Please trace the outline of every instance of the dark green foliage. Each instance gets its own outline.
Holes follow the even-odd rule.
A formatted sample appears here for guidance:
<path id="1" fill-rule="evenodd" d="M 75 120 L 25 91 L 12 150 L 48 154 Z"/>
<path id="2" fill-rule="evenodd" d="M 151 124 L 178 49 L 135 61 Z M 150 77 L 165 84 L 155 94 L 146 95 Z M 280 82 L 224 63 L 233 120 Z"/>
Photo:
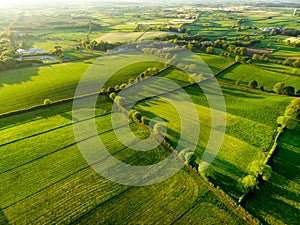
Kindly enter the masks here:
<path id="1" fill-rule="evenodd" d="M 291 96 L 295 94 L 295 88 L 292 86 L 287 86 L 283 88 L 282 93 L 287 95 Z"/>
<path id="2" fill-rule="evenodd" d="M 148 125 L 149 125 L 150 119 L 145 116 L 142 116 L 141 121 L 143 124 Z"/>
<path id="3" fill-rule="evenodd" d="M 108 93 L 110 93 L 114 91 L 115 91 L 113 87 L 108 87 L 107 90 Z"/>
<path id="4" fill-rule="evenodd" d="M 253 88 L 257 88 L 258 86 L 258 82 L 255 80 L 251 80 L 253 81 L 250 81 L 248 85 L 249 85 L 249 87 Z"/>
<path id="5" fill-rule="evenodd" d="M 140 122 L 141 120 L 141 116 L 140 112 L 136 111 L 132 114 L 132 117 Z"/>

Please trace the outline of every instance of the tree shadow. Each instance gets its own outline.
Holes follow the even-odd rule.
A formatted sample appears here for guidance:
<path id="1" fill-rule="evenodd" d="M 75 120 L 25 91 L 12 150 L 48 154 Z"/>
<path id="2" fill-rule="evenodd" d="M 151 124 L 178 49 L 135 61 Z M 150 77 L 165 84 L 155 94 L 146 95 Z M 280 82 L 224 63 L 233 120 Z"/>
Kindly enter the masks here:
<path id="1" fill-rule="evenodd" d="M 3 211 L 0 209 L 0 224 L 3 225 L 9 225 L 9 223 Z"/>
<path id="2" fill-rule="evenodd" d="M 233 197 L 237 198 L 242 195 L 242 193 L 240 189 L 239 191 L 238 184 L 238 178 L 242 178 L 245 176 L 245 172 L 243 171 L 235 165 L 229 162 L 223 160 L 217 157 L 212 163 L 212 167 L 207 170 L 209 170 L 208 175 L 209 173 L 209 177 L 214 184 L 221 187 L 225 192 Z"/>
<path id="3" fill-rule="evenodd" d="M 261 184 L 260 189 L 255 192 L 249 195 L 244 199 L 244 203 L 246 207 L 250 212 L 252 214 L 261 220 L 265 224 L 275 224 L 280 222 L 286 224 L 297 224 L 299 221 L 300 210 L 291 204 L 289 204 L 284 200 L 278 199 L 281 198 L 291 199 L 299 203 L 300 203 L 299 196 L 295 193 L 289 191 L 283 188 L 278 187 L 278 186 L 268 182 L 264 182 L 266 183 Z M 271 218 L 272 222 L 267 220 Z"/>
<path id="4" fill-rule="evenodd" d="M 0 88 L 5 87 L 3 86 L 7 85 L 21 84 L 28 81 L 31 81 L 33 77 L 38 76 L 38 67 L 26 67 L 28 68 L 11 69 L 13 70 L 1 71 L 0 74 Z"/>
<path id="5" fill-rule="evenodd" d="M 299 185 L 300 175 L 299 163 L 300 161 L 300 156 L 299 152 L 300 148 L 299 137 L 299 133 L 300 125 L 294 130 L 286 130 L 279 140 L 279 146 L 270 163 L 273 169 L 273 174 L 269 181 L 270 182 L 261 182 L 259 191 L 257 190 L 245 199 L 244 203 L 248 210 L 266 224 L 275 224 L 280 222 L 286 224 L 298 224 L 300 220 L 300 209 L 296 207 L 300 205 Z"/>

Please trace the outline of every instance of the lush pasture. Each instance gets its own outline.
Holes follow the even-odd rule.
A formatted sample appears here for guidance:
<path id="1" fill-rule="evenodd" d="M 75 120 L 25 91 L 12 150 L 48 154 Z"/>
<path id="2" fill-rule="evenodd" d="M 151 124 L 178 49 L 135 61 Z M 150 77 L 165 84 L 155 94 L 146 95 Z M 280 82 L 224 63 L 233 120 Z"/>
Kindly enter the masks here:
<path id="1" fill-rule="evenodd" d="M 272 56 L 277 57 L 284 58 L 288 57 L 299 56 L 299 49 L 291 47 L 288 46 L 282 43 L 278 42 L 278 40 L 283 40 L 287 38 L 286 36 L 281 36 L 277 35 L 279 36 L 271 36 L 266 39 L 260 41 L 262 42 L 259 44 L 254 45 L 253 48 L 267 48 L 274 49 L 274 53 L 271 54 Z"/>
<path id="2" fill-rule="evenodd" d="M 284 109 L 281 102 L 287 102 L 290 100 L 285 98 L 276 96 L 272 96 L 264 94 L 250 93 L 245 94 L 242 90 L 234 89 L 226 86 L 222 86 L 223 92 L 225 99 L 227 111 L 227 125 L 225 138 L 219 154 L 212 167 L 212 176 L 217 184 L 223 187 L 229 193 L 238 198 L 239 192 L 236 187 L 238 180 L 246 174 L 248 165 L 256 159 L 262 158 L 264 154 L 263 151 L 267 150 L 271 142 L 271 139 L 276 126 L 276 119 Z M 173 107 L 163 99 L 158 98 L 154 98 L 150 100 L 143 101 L 136 106 L 143 114 L 150 118 L 158 116 L 168 122 L 168 138 L 174 143 L 178 142 L 180 131 L 180 118 Z M 200 89 L 196 86 L 192 86 L 185 89 L 196 105 L 199 114 L 200 126 L 201 127 L 200 136 L 196 151 L 196 155 L 200 159 L 206 146 L 210 134 L 211 126 L 210 121 L 211 117 L 206 98 Z M 176 72 L 173 70 L 168 70 L 160 75 L 176 81 L 185 87 L 184 79 L 187 77 L 181 72 Z M 162 96 L 170 96 L 183 104 L 182 99 L 174 93 Z M 155 84 L 158 90 L 163 90 L 168 89 L 159 84 Z M 257 113 L 258 109 L 261 113 L 258 117 Z M 143 95 L 143 93 L 138 93 L 138 95 Z M 189 122 L 193 123 L 193 119 Z"/>
<path id="3" fill-rule="evenodd" d="M 180 218 L 195 223 L 203 220 L 208 221 L 213 217 L 218 225 L 225 221 L 231 224 L 244 224 L 243 220 L 238 217 L 223 203 L 196 177 L 185 170 L 181 170 L 178 174 L 162 183 L 145 187 L 129 187 L 117 184 L 105 179 L 90 169 L 81 155 L 74 139 L 70 116 L 71 103 L 55 106 L 51 106 L 44 110 L 40 109 L 6 118 L 2 122 L 0 154 L 1 162 L 0 177 L 1 185 L 0 189 L 1 201 L 0 206 L 1 210 L 0 223 L 28 223 L 32 224 L 47 223 L 73 223 L 86 224 L 88 220 L 93 223 L 138 223 L 142 221 L 151 223 L 161 221 L 168 223 L 176 222 Z M 131 164 L 140 165 L 158 162 L 168 155 L 168 151 L 162 145 L 149 152 L 139 152 L 133 151 L 128 147 L 123 146 L 115 137 L 114 131 L 110 130 L 110 116 L 104 114 L 110 110 L 111 103 L 106 96 L 102 96 L 97 105 L 97 125 L 99 136 L 110 153 L 118 159 Z M 148 136 L 148 133 L 135 124 L 131 124 L 131 129 L 137 137 L 142 139 Z M 82 142 L 90 145 L 92 140 L 99 137 L 90 137 Z M 103 163 L 106 159 L 100 158 L 96 160 Z M 135 144 L 129 139 L 129 147 Z M 41 130 L 36 129 L 40 124 Z M 196 217 L 194 213 L 200 213 Z M 62 126 L 57 127 L 58 123 Z M 193 211 L 189 212 L 192 207 Z M 110 169 L 114 169 L 112 165 Z"/>
<path id="4" fill-rule="evenodd" d="M 143 223 L 147 224 L 158 223 L 168 224 L 172 223 L 177 224 L 181 224 L 186 223 L 193 224 L 214 222 L 214 224 L 224 224 L 224 222 L 231 224 L 245 223 L 237 219 L 236 216 L 229 213 L 227 207 L 222 203 L 195 177 L 184 170 L 182 170 L 172 178 L 162 183 L 146 187 L 132 188 L 111 200 L 100 205 L 83 218 L 75 222 L 77 224 L 94 224 L 119 223 L 119 221 L 126 223 L 128 222 L 138 224 Z"/>
<path id="5" fill-rule="evenodd" d="M 144 33 L 142 32 L 114 32 L 112 33 L 108 33 L 104 35 L 100 36 L 101 37 L 94 39 L 98 42 L 103 41 L 106 41 L 111 43 L 120 42 L 128 42 L 135 41 Z"/>
<path id="6" fill-rule="evenodd" d="M 160 31 L 154 32 L 149 31 L 151 32 L 146 32 L 142 35 L 140 37 L 138 40 L 140 41 L 149 39 L 153 39 L 153 38 L 165 35 L 172 35 L 177 34 L 175 35 L 180 35 L 180 34 L 173 32 L 164 32 Z"/>
<path id="7" fill-rule="evenodd" d="M 271 179 L 267 182 L 262 183 L 259 190 L 258 190 L 245 201 L 246 208 L 250 210 L 251 213 L 266 223 L 271 224 L 296 224 L 299 222 L 300 202 L 299 195 L 300 197 L 300 176 L 299 178 L 300 170 L 299 166 L 300 156 L 300 141 L 299 136 L 300 128 L 299 126 L 294 130 L 288 130 L 284 132 L 283 136 L 280 137 L 279 142 L 279 147 L 274 156 L 271 162 L 271 165 L 273 169 L 273 173 Z"/>
<path id="8" fill-rule="evenodd" d="M 198 54 L 203 61 L 207 64 L 214 74 L 215 74 L 228 67 L 234 63 L 234 61 L 230 59 L 222 57 L 222 56 L 215 55 L 203 53 L 198 53 Z"/>
<path id="9" fill-rule="evenodd" d="M 253 61 L 252 64 L 256 65 L 263 68 L 264 69 L 277 71 L 279 73 L 283 72 L 284 73 L 289 73 L 295 75 L 300 75 L 300 70 L 299 68 L 295 68 L 279 64 L 274 64 L 265 62 L 257 61 Z"/>
<path id="10" fill-rule="evenodd" d="M 252 80 L 256 80 L 258 82 L 259 86 L 263 86 L 266 90 L 272 90 L 274 85 L 279 82 L 283 82 L 287 85 L 289 85 L 294 86 L 296 90 L 300 88 L 299 77 L 270 71 L 264 70 L 259 68 L 255 68 L 250 66 L 242 65 L 238 65 L 236 66 L 231 68 L 227 70 L 218 76 L 219 79 L 228 81 L 234 83 L 238 81 L 242 82 L 240 83 L 246 85 Z"/>
<path id="11" fill-rule="evenodd" d="M 12 70 L 0 73 L 0 88 L 1 102 L 0 113 L 3 113 L 15 110 L 22 109 L 42 104 L 44 100 L 48 98 L 54 101 L 73 97 L 78 83 L 85 72 L 93 62 L 93 60 L 86 60 L 86 61 L 66 63 L 48 66 L 34 67 Z M 161 64 L 149 61 L 151 62 L 144 62 L 133 64 L 128 67 L 126 67 L 121 70 L 110 79 L 106 86 L 120 84 L 129 80 L 129 78 L 134 77 L 150 67 L 156 67 L 160 68 Z M 107 60 L 107 63 L 104 68 L 114 70 L 116 61 L 114 60 Z M 119 62 L 128 60 L 124 54 L 124 57 L 118 58 Z M 101 74 L 95 72 L 95 76 L 101 78 Z M 141 59 L 138 55 L 137 60 Z"/>

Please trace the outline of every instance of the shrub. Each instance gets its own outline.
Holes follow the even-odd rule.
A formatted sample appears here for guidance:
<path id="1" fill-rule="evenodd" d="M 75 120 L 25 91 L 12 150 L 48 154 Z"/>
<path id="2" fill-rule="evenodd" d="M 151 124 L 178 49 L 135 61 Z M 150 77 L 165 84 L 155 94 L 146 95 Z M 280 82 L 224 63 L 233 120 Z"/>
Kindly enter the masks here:
<path id="1" fill-rule="evenodd" d="M 132 116 L 134 120 L 135 119 L 138 120 L 140 123 L 141 119 L 141 114 L 137 111 L 135 111 Z"/>
<path id="2" fill-rule="evenodd" d="M 113 101 L 116 97 L 116 93 L 112 92 L 109 96 Z"/>
<path id="3" fill-rule="evenodd" d="M 237 85 L 235 86 L 239 86 L 241 82 L 240 80 L 237 80 L 235 84 Z"/>
<path id="4" fill-rule="evenodd" d="M 258 187 L 258 182 L 256 177 L 252 175 L 248 175 L 242 179 L 241 183 L 242 187 L 242 191 L 245 193 L 247 193 L 254 190 Z"/>
<path id="5" fill-rule="evenodd" d="M 44 105 L 50 105 L 51 104 L 51 100 L 49 99 L 45 99 L 44 101 Z"/>
<path id="6" fill-rule="evenodd" d="M 283 82 L 279 82 L 275 84 L 273 88 L 274 92 L 278 94 L 281 94 L 284 88 L 284 83 Z"/>
<path id="7" fill-rule="evenodd" d="M 125 98 L 120 96 L 116 96 L 114 99 L 114 102 L 119 105 L 125 104 L 124 103 Z"/>
<path id="8" fill-rule="evenodd" d="M 145 116 L 142 116 L 141 121 L 143 124 L 148 125 L 150 123 L 150 119 Z"/>
<path id="9" fill-rule="evenodd" d="M 300 89 L 296 91 L 295 95 L 300 97 Z"/>
<path id="10" fill-rule="evenodd" d="M 264 86 L 260 86 L 260 90 L 263 91 L 264 91 Z"/>
<path id="11" fill-rule="evenodd" d="M 253 81 L 250 81 L 248 85 L 249 85 L 249 87 L 253 88 L 257 88 L 258 86 L 258 82 L 255 80 L 251 80 Z"/>
<path id="12" fill-rule="evenodd" d="M 120 89 L 119 85 L 115 85 L 115 89 L 114 87 L 115 91 L 118 91 Z"/>
<path id="13" fill-rule="evenodd" d="M 127 85 L 128 84 L 124 83 L 122 84 L 121 84 L 119 88 L 120 90 L 124 89 Z"/>
<path id="14" fill-rule="evenodd" d="M 283 88 L 282 92 L 283 94 L 291 96 L 295 94 L 295 88 L 292 86 L 287 86 Z"/>
<path id="15" fill-rule="evenodd" d="M 106 93 L 106 89 L 104 88 L 103 87 L 100 91 L 100 93 Z"/>
<path id="16" fill-rule="evenodd" d="M 128 82 L 130 84 L 134 82 L 134 79 L 132 78 L 130 78 Z"/>
<path id="17" fill-rule="evenodd" d="M 107 90 L 108 93 L 110 93 L 114 91 L 114 88 L 110 87 L 108 87 Z"/>

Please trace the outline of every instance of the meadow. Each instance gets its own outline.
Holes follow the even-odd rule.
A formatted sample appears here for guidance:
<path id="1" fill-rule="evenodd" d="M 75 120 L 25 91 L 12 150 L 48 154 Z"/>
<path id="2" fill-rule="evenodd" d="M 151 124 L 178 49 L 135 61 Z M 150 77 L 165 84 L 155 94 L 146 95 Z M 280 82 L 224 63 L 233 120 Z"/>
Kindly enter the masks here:
<path id="1" fill-rule="evenodd" d="M 49 99 L 52 101 L 56 101 L 73 97 L 78 83 L 83 75 L 94 61 L 94 59 L 84 61 L 64 63 L 60 64 L 11 70 L 6 72 L 0 72 L 0 86 L 1 100 L 3 103 L 0 108 L 0 114 L 21 109 L 29 108 L 37 105 L 41 105 L 45 99 Z M 144 62 L 133 64 L 120 70 L 118 75 L 116 74 L 107 82 L 106 87 L 124 83 L 124 82 L 128 82 L 129 78 L 133 78 L 150 67 L 156 67 L 160 68 L 163 66 L 160 63 L 153 61 Z M 108 68 L 114 69 L 116 61 L 111 61 L 109 66 L 107 63 Z M 125 61 L 129 60 L 124 56 L 121 60 Z M 99 77 L 99 73 L 94 75 Z M 10 96 L 14 96 L 13 100 Z"/>
<path id="2" fill-rule="evenodd" d="M 279 147 L 275 154 L 271 164 L 273 171 L 272 177 L 268 182 L 264 182 L 258 190 L 245 201 L 245 207 L 253 214 L 266 224 L 297 224 L 300 210 L 300 201 L 299 196 L 300 192 L 299 179 L 300 181 L 299 173 L 300 175 L 299 162 L 300 142 L 299 138 L 300 126 L 293 130 L 287 130 L 279 140 Z"/>
<path id="3" fill-rule="evenodd" d="M 253 161 L 257 159 L 262 159 L 272 140 L 272 136 L 276 127 L 276 118 L 284 111 L 284 107 L 288 104 L 289 99 L 265 94 L 251 93 L 246 94 L 241 90 L 231 88 L 230 86 L 222 85 L 222 90 L 225 98 L 227 119 L 226 128 L 226 134 L 222 145 L 217 157 L 210 168 L 209 176 L 214 180 L 214 183 L 220 186 L 228 193 L 237 199 L 241 193 L 237 187 L 240 179 L 247 173 L 248 165 Z M 175 109 L 167 102 L 163 99 L 154 97 L 153 99 L 148 99 L 139 103 L 135 108 L 148 118 L 160 117 L 167 121 L 168 131 L 168 139 L 176 146 L 180 137 L 180 118 Z M 211 112 L 208 106 L 207 99 L 201 90 L 196 86 L 186 87 L 185 90 L 190 96 L 195 104 L 198 111 L 200 124 L 200 138 L 196 149 L 197 163 L 199 163 L 204 150 L 207 144 L 211 128 Z M 161 96 L 168 98 L 174 99 L 185 104 L 175 92 Z M 257 109 L 261 112 L 259 116 L 257 114 Z M 170 79 L 172 79 L 172 76 L 165 75 Z M 163 91 L 163 86 L 158 88 Z M 233 147 L 236 150 L 232 151 Z"/>
<path id="4" fill-rule="evenodd" d="M 218 77 L 218 79 L 223 80 L 230 82 L 234 84 L 239 80 L 240 84 L 247 85 L 252 80 L 256 80 L 258 83 L 259 87 L 263 86 L 265 90 L 272 91 L 275 84 L 279 82 L 284 82 L 284 83 L 287 87 L 288 85 L 293 86 L 296 90 L 300 89 L 300 83 L 298 82 L 299 78 L 299 77 L 291 75 L 279 73 L 281 72 L 275 72 L 258 68 L 253 67 L 245 65 L 237 65 L 221 73 Z"/>
<path id="5" fill-rule="evenodd" d="M 0 74 L 0 224 L 246 224 L 252 214 L 263 224 L 298 224 L 300 211 L 299 144 L 299 123 L 295 130 L 285 130 L 279 139 L 278 147 L 269 163 L 273 170 L 271 178 L 267 181 L 260 180 L 258 189 L 246 195 L 241 204 L 250 214 L 235 205 L 243 193 L 240 187 L 241 180 L 249 173 L 249 166 L 253 161 L 264 159 L 273 143 L 273 137 L 278 125 L 276 121 L 294 97 L 268 93 L 278 81 L 300 89 L 300 70 L 289 66 L 253 60 L 251 65 L 236 63 L 234 59 L 219 55 L 226 50 L 215 47 L 213 54 L 208 54 L 202 44 L 212 45 L 214 40 L 222 38 L 228 43 L 260 50 L 271 49 L 267 56 L 271 59 L 299 58 L 299 48 L 283 42 L 291 37 L 280 34 L 274 35 L 258 29 L 265 27 L 278 27 L 300 30 L 299 15 L 292 16 L 294 8 L 283 5 L 274 7 L 252 6 L 241 7 L 236 3 L 206 3 L 202 5 L 171 4 L 167 6 L 151 4 L 103 3 L 66 4 L 62 2 L 61 8 L 36 5 L 25 9 L 3 10 L 0 16 L 1 54 L 0 69 L 8 60 L 7 55 L 19 48 L 41 48 L 50 53 L 59 45 L 63 52 L 56 64 L 12 69 L 4 66 Z M 107 50 L 108 55 L 102 57 L 106 52 L 92 50 L 89 44 L 92 40 L 107 42 L 105 50 L 120 43 L 140 42 L 168 34 L 180 36 L 178 43 L 189 47 L 189 42 L 196 43 L 193 56 L 176 54 L 185 62 L 185 69 L 190 70 L 189 65 L 200 62 L 199 57 L 209 66 L 196 72 L 209 76 L 216 75 L 226 104 L 226 129 L 223 141 L 217 156 L 204 174 L 198 174 L 191 167 L 197 170 L 212 134 L 220 134 L 224 121 L 218 117 L 217 124 L 212 125 L 212 112 L 220 113 L 218 106 L 210 107 L 207 96 L 197 84 L 191 84 L 186 73 L 171 66 L 167 67 L 154 55 L 134 56 L 124 48 L 115 51 Z M 99 175 L 88 164 L 79 149 L 78 144 L 95 149 L 99 146 L 94 142 L 100 138 L 109 153 L 115 158 L 127 164 L 137 166 L 153 165 L 171 155 L 167 142 L 180 150 L 190 145 L 196 126 L 200 126 L 200 132 L 194 155 L 196 160 L 162 183 L 142 187 L 121 185 Z M 112 75 L 104 85 L 105 90 L 124 84 L 141 82 L 140 85 L 129 85 L 124 88 L 130 94 L 123 99 L 125 103 L 140 98 L 133 108 L 149 119 L 160 117 L 167 123 L 166 142 L 149 151 L 137 151 L 133 149 L 139 141 L 148 138 L 150 134 L 148 127 L 130 120 L 119 112 L 112 112 L 112 99 L 105 94 L 99 94 L 98 84 L 103 84 L 108 74 Z M 188 103 L 178 90 L 162 82 L 151 83 L 151 78 L 137 79 L 142 72 L 155 67 L 161 71 L 153 77 L 166 78 L 175 82 L 185 91 L 193 103 Z M 127 121 L 136 139 L 128 138 L 126 146 L 117 137 L 115 132 L 126 133 L 125 126 L 113 128 L 110 114 L 116 114 Z M 92 158 L 93 166 L 122 174 L 128 171 L 122 171 L 105 156 Z M 86 88 L 81 94 L 88 95 L 78 100 L 83 106 L 73 111 L 73 98 L 79 82 L 86 73 L 92 75 L 83 81 Z M 89 130 L 93 119 L 95 119 L 97 133 L 74 139 L 74 123 L 84 133 Z M 180 106 L 188 123 L 181 127 L 182 116 L 166 99 L 171 99 Z M 210 79 L 201 82 L 213 99 L 220 97 L 210 85 Z M 86 118 L 83 122 L 75 117 L 76 113 L 92 112 L 95 118 Z M 252 79 L 258 82 L 258 89 L 249 89 L 248 84 Z M 190 136 L 186 136 L 178 143 L 184 128 L 189 129 Z M 191 108 L 192 104 L 196 109 L 199 118 L 194 117 Z M 255 44 L 247 43 L 246 38 L 261 41 Z M 202 39 L 192 40 L 194 34 L 202 34 Z M 92 101 L 95 95 L 99 96 L 96 105 Z M 44 106 L 44 99 L 49 99 L 51 104 Z M 6 53 L 8 47 L 14 50 Z M 128 181 L 134 177 L 127 176 Z"/>
<path id="6" fill-rule="evenodd" d="M 200 219 L 204 221 L 210 221 L 212 211 L 217 225 L 221 221 L 226 221 L 231 224 L 241 224 L 246 223 L 231 211 L 201 180 L 184 169 L 171 178 L 160 184 L 143 187 L 130 187 L 114 183 L 96 174 L 86 163 L 79 151 L 73 136 L 71 116 L 71 103 L 49 106 L 46 110 L 39 109 L 9 117 L 8 121 L 2 120 L 1 137 L 5 137 L 0 149 L 0 155 L 2 162 L 0 172 L 0 179 L 2 184 L 0 188 L 2 211 L 5 215 L 5 219 L 13 223 L 29 223 L 34 224 L 50 222 L 84 224 L 88 222 L 113 223 L 125 222 L 136 223 L 141 222 L 141 216 L 148 218 L 147 222 L 152 223 L 157 222 L 158 218 L 166 223 L 180 223 L 183 219 L 195 223 Z M 110 110 L 111 100 L 104 96 L 100 96 L 97 106 L 96 118 L 98 134 L 111 154 L 120 160 L 137 165 L 151 164 L 161 160 L 168 155 L 168 150 L 161 146 L 151 151 L 142 153 L 130 149 L 134 142 L 127 147 L 123 146 L 116 138 L 111 128 L 110 115 L 105 114 Z M 147 132 L 135 124 L 131 124 L 131 128 L 136 136 L 142 139 L 148 136 Z M 81 141 L 89 143 L 98 136 L 94 136 Z M 4 218 L 0 216 L 0 222 L 4 223 Z M 101 162 L 107 159 L 96 159 Z M 13 119 L 13 126 L 9 119 Z M 61 125 L 57 128 L 57 121 Z"/>
<path id="7" fill-rule="evenodd" d="M 254 65 L 261 67 L 263 69 L 275 71 L 279 73 L 287 73 L 292 75 L 296 75 L 300 76 L 300 69 L 298 68 L 294 68 L 287 66 L 279 64 L 272 64 L 264 62 L 253 62 L 253 66 Z"/>

